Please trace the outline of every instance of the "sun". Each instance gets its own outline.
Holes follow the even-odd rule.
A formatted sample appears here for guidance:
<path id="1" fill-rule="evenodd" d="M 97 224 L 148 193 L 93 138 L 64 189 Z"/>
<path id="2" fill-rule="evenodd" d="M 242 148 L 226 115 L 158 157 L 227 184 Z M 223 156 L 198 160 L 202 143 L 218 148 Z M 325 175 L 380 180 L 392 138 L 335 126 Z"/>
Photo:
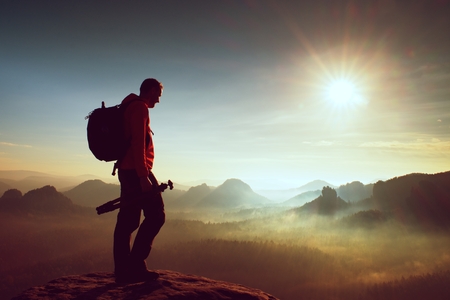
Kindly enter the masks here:
<path id="1" fill-rule="evenodd" d="M 341 80 L 336 80 L 331 83 L 328 88 L 328 98 L 335 104 L 339 106 L 342 105 L 346 105 L 351 103 L 355 101 L 356 96 L 356 90 L 355 86 L 351 81 L 343 79 L 339 79 Z"/>

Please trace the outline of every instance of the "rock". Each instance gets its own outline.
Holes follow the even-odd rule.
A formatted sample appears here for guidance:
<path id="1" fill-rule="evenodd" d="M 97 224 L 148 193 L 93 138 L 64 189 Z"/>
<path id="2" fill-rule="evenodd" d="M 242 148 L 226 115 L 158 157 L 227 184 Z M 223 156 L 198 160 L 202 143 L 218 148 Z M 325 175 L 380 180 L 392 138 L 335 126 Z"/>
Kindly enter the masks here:
<path id="1" fill-rule="evenodd" d="M 239 299 L 248 300 L 259 299 L 276 300 L 277 298 L 260 290 L 233 283 L 215 280 L 195 275 L 189 275 L 173 271 L 163 270 L 156 270 L 161 275 L 157 281 L 136 283 L 125 285 L 119 285 L 115 283 L 113 273 L 103 272 L 92 273 L 83 275 L 75 275 L 62 277 L 51 281 L 44 285 L 31 288 L 10 300 L 50 299 L 55 300 L 62 299 L 66 300 L 75 299 L 100 299 L 104 300 L 113 299 L 150 299 L 154 300 L 165 299 L 175 299 L 179 300 L 186 299 L 214 299 L 218 300 L 225 299 Z"/>

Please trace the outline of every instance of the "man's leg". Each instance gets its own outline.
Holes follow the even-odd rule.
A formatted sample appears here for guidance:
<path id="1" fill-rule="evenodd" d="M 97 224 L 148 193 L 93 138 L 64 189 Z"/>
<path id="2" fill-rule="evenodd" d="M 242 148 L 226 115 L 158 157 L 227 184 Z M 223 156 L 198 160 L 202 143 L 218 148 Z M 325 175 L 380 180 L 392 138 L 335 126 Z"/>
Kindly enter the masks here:
<path id="1" fill-rule="evenodd" d="M 141 207 L 131 205 L 126 207 L 121 208 L 117 217 L 117 221 L 114 233 L 114 243 L 113 247 L 116 279 L 126 279 L 129 275 L 129 266 L 131 234 L 139 227 L 141 212 Z M 139 180 L 134 171 L 123 170 L 119 170 L 119 178 L 121 185 L 121 201 L 132 201 L 140 192 L 140 187 Z"/>
<path id="2" fill-rule="evenodd" d="M 120 210 L 117 217 L 117 221 L 114 233 L 113 255 L 114 255 L 115 272 L 116 278 L 120 277 L 122 279 L 128 277 L 128 272 L 129 264 L 131 235 L 139 226 L 141 212 L 140 208 L 127 207 Z"/>
<path id="3" fill-rule="evenodd" d="M 149 256 L 154 239 L 159 232 L 165 221 L 165 216 L 163 200 L 161 194 L 162 193 L 156 193 L 146 201 L 143 206 L 145 219 L 140 226 L 133 245 L 130 256 L 131 267 L 137 272 L 146 272 L 147 268 L 145 260 Z"/>

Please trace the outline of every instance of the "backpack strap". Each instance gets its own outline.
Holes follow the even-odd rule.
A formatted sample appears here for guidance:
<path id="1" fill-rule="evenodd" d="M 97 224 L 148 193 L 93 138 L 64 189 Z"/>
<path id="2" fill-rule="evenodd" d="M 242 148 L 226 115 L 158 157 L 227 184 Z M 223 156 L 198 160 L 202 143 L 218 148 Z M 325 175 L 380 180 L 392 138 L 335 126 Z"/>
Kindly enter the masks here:
<path id="1" fill-rule="evenodd" d="M 120 158 L 119 160 L 117 160 L 114 164 L 112 172 L 112 174 L 110 175 L 115 176 L 116 174 L 116 170 L 118 169 L 118 165 L 121 160 Z"/>
<path id="2" fill-rule="evenodd" d="M 130 142 L 129 140 L 126 150 L 122 155 L 114 164 L 112 172 L 112 176 L 114 176 L 116 175 L 116 171 L 118 168 L 118 167 L 122 161 L 126 154 L 130 146 Z M 120 109 L 123 109 L 123 117 L 125 114 L 125 112 L 128 107 L 132 102 L 137 101 L 143 101 L 135 97 L 135 99 L 133 99 L 124 104 L 120 104 Z M 147 148 L 150 141 L 150 139 L 147 135 L 146 140 L 146 146 Z M 150 134 L 154 134 L 152 130 Z M 125 119 L 121 120 L 124 121 L 124 120 Z"/>

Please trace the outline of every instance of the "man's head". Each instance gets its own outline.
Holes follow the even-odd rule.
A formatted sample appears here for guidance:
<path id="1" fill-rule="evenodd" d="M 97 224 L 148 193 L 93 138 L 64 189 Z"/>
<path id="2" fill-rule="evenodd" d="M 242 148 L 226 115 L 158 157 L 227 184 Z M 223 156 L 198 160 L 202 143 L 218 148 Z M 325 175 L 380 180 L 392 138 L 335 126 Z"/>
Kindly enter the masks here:
<path id="1" fill-rule="evenodd" d="M 145 99 L 147 104 L 149 108 L 153 108 L 157 102 L 158 103 L 159 103 L 159 99 L 162 94 L 163 89 L 163 85 L 160 82 L 153 78 L 148 78 L 143 81 L 140 87 L 140 97 Z"/>

